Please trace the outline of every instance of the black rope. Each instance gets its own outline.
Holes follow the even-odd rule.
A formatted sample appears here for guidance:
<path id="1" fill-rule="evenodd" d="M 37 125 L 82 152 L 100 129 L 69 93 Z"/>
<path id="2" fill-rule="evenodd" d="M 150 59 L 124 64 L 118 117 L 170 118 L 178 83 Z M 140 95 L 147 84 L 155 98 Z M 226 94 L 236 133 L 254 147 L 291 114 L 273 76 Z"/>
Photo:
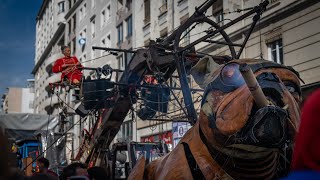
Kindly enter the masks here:
<path id="1" fill-rule="evenodd" d="M 80 63 L 84 63 L 96 60 L 113 54 L 110 53 L 102 56 L 100 56 L 96 58 L 90 59 L 86 61 Z"/>

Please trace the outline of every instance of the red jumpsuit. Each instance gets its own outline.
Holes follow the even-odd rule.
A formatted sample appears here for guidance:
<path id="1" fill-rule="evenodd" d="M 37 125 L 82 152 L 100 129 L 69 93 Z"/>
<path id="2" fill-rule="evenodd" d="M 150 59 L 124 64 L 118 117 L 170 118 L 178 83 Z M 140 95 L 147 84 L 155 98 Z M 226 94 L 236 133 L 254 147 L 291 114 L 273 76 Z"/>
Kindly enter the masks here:
<path id="1" fill-rule="evenodd" d="M 83 74 L 79 69 L 79 65 L 81 67 L 83 67 L 79 62 L 77 58 L 75 57 L 62 57 L 64 58 L 57 59 L 52 68 L 52 72 L 55 73 L 62 72 L 61 76 L 61 80 L 62 82 L 65 77 L 72 82 L 73 82 L 74 79 L 77 79 L 80 83 L 81 78 Z M 74 64 L 74 66 L 62 67 L 66 64 Z"/>

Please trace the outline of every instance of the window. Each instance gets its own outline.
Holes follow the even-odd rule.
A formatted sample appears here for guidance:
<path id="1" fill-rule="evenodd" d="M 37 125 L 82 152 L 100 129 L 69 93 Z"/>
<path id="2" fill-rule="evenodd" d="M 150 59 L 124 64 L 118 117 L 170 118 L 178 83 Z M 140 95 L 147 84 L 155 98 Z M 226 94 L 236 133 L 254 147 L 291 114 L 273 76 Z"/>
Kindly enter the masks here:
<path id="1" fill-rule="evenodd" d="M 60 2 L 58 4 L 58 14 L 63 13 L 65 10 L 64 1 Z"/>
<path id="2" fill-rule="evenodd" d="M 95 20 L 94 16 L 91 20 L 91 31 L 92 39 L 95 38 Z"/>
<path id="3" fill-rule="evenodd" d="M 218 23 L 223 22 L 224 19 L 223 14 L 223 0 L 218 0 L 217 2 L 213 4 L 212 9 L 212 14 L 215 19 L 215 22 Z"/>
<path id="4" fill-rule="evenodd" d="M 91 51 L 91 59 L 95 59 L 95 52 L 92 48 Z M 94 45 L 93 45 L 91 46 L 96 46 Z M 92 62 L 92 61 L 91 60 L 91 62 Z"/>
<path id="5" fill-rule="evenodd" d="M 86 3 L 84 3 L 83 8 L 83 17 L 85 17 L 86 13 Z"/>
<path id="6" fill-rule="evenodd" d="M 132 16 L 131 16 L 126 20 L 127 28 L 127 37 L 131 37 L 132 35 Z"/>
<path id="7" fill-rule="evenodd" d="M 127 0 L 126 3 L 126 7 L 130 12 L 132 4 L 132 0 Z"/>
<path id="8" fill-rule="evenodd" d="M 102 47 L 105 47 L 106 44 L 105 39 L 102 39 L 101 44 Z"/>
<path id="9" fill-rule="evenodd" d="M 103 27 L 106 22 L 106 17 L 107 19 L 106 15 L 106 11 L 104 9 L 101 13 L 101 27 Z"/>
<path id="10" fill-rule="evenodd" d="M 160 38 L 163 38 L 167 37 L 168 33 L 168 28 L 167 27 L 163 29 L 160 31 Z"/>
<path id="11" fill-rule="evenodd" d="M 131 53 L 127 52 L 126 55 L 126 62 L 130 62 L 131 58 L 133 57 L 133 53 Z M 131 49 L 133 48 L 129 49 L 129 50 L 133 50 Z"/>
<path id="12" fill-rule="evenodd" d="M 69 20 L 68 23 L 68 33 L 70 36 L 71 32 L 71 28 L 72 30 L 71 25 L 71 20 Z"/>
<path id="13" fill-rule="evenodd" d="M 117 57 L 118 61 L 118 65 L 120 70 L 125 70 L 126 62 L 125 64 L 125 59 L 123 58 L 123 54 L 121 54 L 121 55 Z"/>
<path id="14" fill-rule="evenodd" d="M 71 1 L 72 0 L 68 0 L 69 9 L 71 9 L 72 6 Z"/>
<path id="15" fill-rule="evenodd" d="M 94 8 L 95 6 L 95 1 L 97 0 L 91 0 L 91 8 Z"/>
<path id="16" fill-rule="evenodd" d="M 106 40 L 104 37 L 101 41 L 101 47 L 106 47 Z M 101 55 L 105 55 L 106 53 L 106 51 L 101 51 Z"/>
<path id="17" fill-rule="evenodd" d="M 144 23 L 146 24 L 150 22 L 150 0 L 144 0 L 144 4 L 145 16 Z"/>
<path id="18" fill-rule="evenodd" d="M 106 45 L 107 47 L 111 47 L 111 35 L 109 35 L 111 34 L 107 35 L 107 40 Z"/>
<path id="19" fill-rule="evenodd" d="M 75 13 L 72 19 L 73 19 L 73 27 L 72 32 L 75 33 L 76 29 L 76 15 Z"/>
<path id="20" fill-rule="evenodd" d="M 80 58 L 79 59 L 79 60 L 81 63 L 86 62 L 86 54 L 82 54 Z"/>
<path id="21" fill-rule="evenodd" d="M 217 12 L 217 13 L 213 15 L 215 19 L 215 22 L 218 23 L 223 22 L 224 18 L 223 14 L 223 10 L 221 8 L 221 10 Z"/>
<path id="22" fill-rule="evenodd" d="M 123 7 L 123 0 L 118 0 L 117 3 L 117 9 L 118 11 L 122 9 Z"/>
<path id="23" fill-rule="evenodd" d="M 189 44 L 190 44 L 190 28 L 188 28 L 182 33 L 181 38 L 180 44 L 181 46 L 185 46 Z M 180 24 L 182 24 L 189 18 L 189 14 L 187 14 L 183 16 L 180 19 Z"/>
<path id="24" fill-rule="evenodd" d="M 150 39 L 148 39 L 144 41 L 144 45 L 145 47 L 149 46 L 150 42 Z"/>
<path id="25" fill-rule="evenodd" d="M 122 134 L 122 138 L 126 140 L 132 140 L 132 135 L 133 137 L 132 132 L 133 132 L 132 127 L 133 127 L 132 125 L 132 121 L 127 121 L 123 123 L 122 126 L 121 130 Z"/>
<path id="26" fill-rule="evenodd" d="M 190 44 L 190 31 L 189 33 L 190 28 L 188 28 L 182 33 L 181 38 L 182 38 L 181 43 L 182 46 L 186 46 L 186 45 Z"/>
<path id="27" fill-rule="evenodd" d="M 82 38 L 86 38 L 86 28 L 84 29 L 79 33 L 81 39 Z"/>
<path id="28" fill-rule="evenodd" d="M 84 16 L 83 12 L 83 8 L 81 7 L 79 11 L 79 21 L 81 21 L 82 20 Z"/>
<path id="29" fill-rule="evenodd" d="M 73 50 L 72 48 L 72 54 L 75 55 L 76 51 L 76 39 L 75 37 L 72 41 L 72 46 Z"/>
<path id="30" fill-rule="evenodd" d="M 84 51 L 86 43 L 86 28 L 82 30 L 79 34 L 79 36 L 82 42 L 81 43 L 79 42 L 81 47 L 82 53 Z"/>
<path id="31" fill-rule="evenodd" d="M 283 64 L 283 48 L 282 39 L 277 39 L 279 40 L 276 40 L 267 44 L 268 48 L 268 55 L 269 59 L 277 63 L 282 64 Z"/>
<path id="32" fill-rule="evenodd" d="M 119 44 L 123 42 L 123 27 L 122 23 L 117 27 L 118 39 L 118 43 L 117 41 L 118 45 L 121 45 Z"/>
<path id="33" fill-rule="evenodd" d="M 109 4 L 107 7 L 106 15 L 107 21 L 110 19 L 111 15 L 111 7 Z"/>
<path id="34" fill-rule="evenodd" d="M 162 4 L 160 8 L 159 7 L 160 14 L 162 14 L 166 12 L 167 12 L 167 0 L 162 0 Z"/>

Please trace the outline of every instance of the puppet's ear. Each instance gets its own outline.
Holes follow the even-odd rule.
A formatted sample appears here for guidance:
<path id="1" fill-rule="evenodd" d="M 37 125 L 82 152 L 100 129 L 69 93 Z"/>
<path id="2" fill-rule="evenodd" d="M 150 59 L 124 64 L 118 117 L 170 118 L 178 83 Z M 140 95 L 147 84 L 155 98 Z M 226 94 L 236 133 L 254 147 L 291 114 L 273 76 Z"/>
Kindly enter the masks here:
<path id="1" fill-rule="evenodd" d="M 222 66 L 218 64 L 209 56 L 205 56 L 198 61 L 196 65 L 192 67 L 190 72 L 193 77 L 195 81 L 201 88 L 205 89 L 205 88 L 213 79 L 216 73 L 214 73 L 215 71 L 221 67 Z"/>

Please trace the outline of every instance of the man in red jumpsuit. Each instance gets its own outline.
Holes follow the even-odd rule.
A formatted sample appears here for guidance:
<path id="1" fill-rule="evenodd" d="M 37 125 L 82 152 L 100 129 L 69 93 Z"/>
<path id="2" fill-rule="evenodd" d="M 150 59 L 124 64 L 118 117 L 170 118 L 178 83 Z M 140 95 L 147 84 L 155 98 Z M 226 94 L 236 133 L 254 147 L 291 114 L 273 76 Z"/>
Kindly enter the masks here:
<path id="1" fill-rule="evenodd" d="M 56 60 L 52 69 L 53 74 L 54 73 L 57 73 L 62 72 L 61 76 L 61 80 L 62 82 L 64 78 L 66 78 L 73 84 L 79 84 L 81 80 L 83 74 L 79 68 L 83 67 L 75 56 L 71 57 L 70 54 L 70 48 L 67 46 L 62 46 L 61 50 L 65 57 L 61 58 Z"/>

